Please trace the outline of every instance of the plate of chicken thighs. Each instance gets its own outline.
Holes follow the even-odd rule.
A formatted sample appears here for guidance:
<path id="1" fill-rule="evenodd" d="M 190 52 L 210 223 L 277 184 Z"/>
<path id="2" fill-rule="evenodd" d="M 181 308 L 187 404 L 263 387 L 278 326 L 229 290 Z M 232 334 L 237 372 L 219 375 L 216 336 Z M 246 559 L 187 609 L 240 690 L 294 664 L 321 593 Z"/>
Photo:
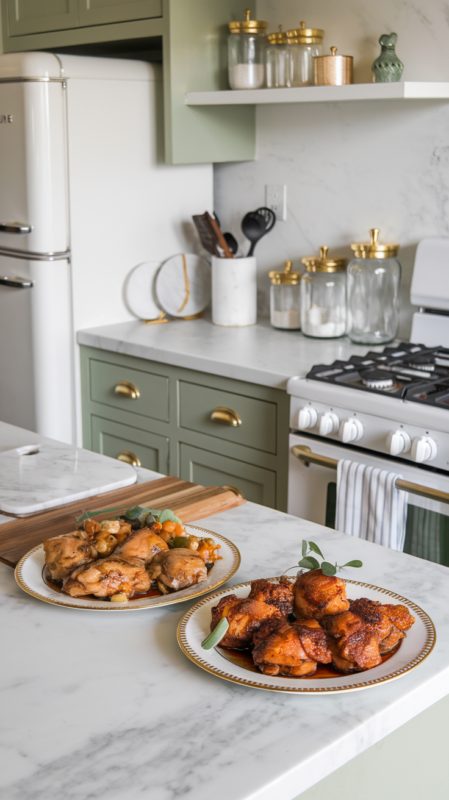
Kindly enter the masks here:
<path id="1" fill-rule="evenodd" d="M 16 580 L 23 590 L 41 600 L 66 607 L 87 610 L 140 610 L 182 601 L 207 593 L 221 585 L 234 575 L 240 564 L 240 554 L 235 545 L 224 537 L 193 525 L 174 524 L 169 522 L 134 528 L 124 518 L 99 522 L 89 518 L 74 531 L 47 539 L 24 556 L 16 567 Z"/>
<path id="2" fill-rule="evenodd" d="M 221 591 L 199 602 L 185 614 L 178 628 L 178 641 L 185 654 L 198 666 L 226 680 L 256 688 L 283 692 L 330 693 L 363 689 L 400 677 L 418 665 L 431 651 L 436 640 L 435 629 L 430 618 L 419 606 L 391 591 L 364 583 L 324 575 L 319 568 L 298 575 L 295 579 L 285 577 L 255 580 Z M 224 617 L 230 625 L 218 645 L 208 651 L 200 645 L 209 632 L 214 630 Z"/>

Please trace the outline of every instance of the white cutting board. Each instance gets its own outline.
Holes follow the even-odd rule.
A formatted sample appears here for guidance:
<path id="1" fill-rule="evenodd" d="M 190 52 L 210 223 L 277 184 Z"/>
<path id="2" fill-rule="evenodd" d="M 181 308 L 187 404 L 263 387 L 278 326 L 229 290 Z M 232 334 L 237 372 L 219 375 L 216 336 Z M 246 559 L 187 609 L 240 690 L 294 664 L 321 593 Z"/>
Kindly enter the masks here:
<path id="1" fill-rule="evenodd" d="M 46 443 L 20 447 L 0 453 L 0 511 L 15 516 L 24 516 L 134 484 L 137 478 L 137 474 L 131 465 L 90 451 L 58 443 L 52 444 Z"/>

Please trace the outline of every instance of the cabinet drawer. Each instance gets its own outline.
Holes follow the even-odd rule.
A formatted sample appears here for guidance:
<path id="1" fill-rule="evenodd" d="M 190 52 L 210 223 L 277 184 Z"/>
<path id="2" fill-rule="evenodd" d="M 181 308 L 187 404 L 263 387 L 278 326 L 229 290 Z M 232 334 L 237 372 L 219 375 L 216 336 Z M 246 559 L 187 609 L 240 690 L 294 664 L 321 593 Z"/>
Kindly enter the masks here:
<path id="1" fill-rule="evenodd" d="M 92 450 L 115 459 L 121 454 L 135 455 L 141 466 L 168 475 L 169 438 L 137 429 L 129 426 L 96 416 L 91 416 Z"/>
<path id="2" fill-rule="evenodd" d="M 180 380 L 179 386 L 180 402 L 180 427 L 223 439 L 269 453 L 276 454 L 276 438 L 277 410 L 276 403 L 260 400 L 235 393 L 204 387 L 200 385 Z M 219 407 L 232 410 L 241 421 L 241 425 L 237 427 L 215 421 L 211 417 L 212 413 Z"/>
<path id="3" fill-rule="evenodd" d="M 91 400 L 106 405 L 131 412 L 137 415 L 165 422 L 169 422 L 169 379 L 164 376 L 114 364 L 90 359 L 90 388 Z M 123 391 L 129 391 L 129 395 L 117 393 L 117 388 L 120 384 Z M 133 388 L 137 389 L 138 397 L 132 398 Z M 132 386 L 122 385 L 126 383 Z"/>
<path id="4" fill-rule="evenodd" d="M 126 21 L 158 17 L 162 16 L 162 0 L 80 0 L 79 10 L 80 22 L 80 26 L 100 25 Z"/>
<path id="5" fill-rule="evenodd" d="M 180 444 L 180 478 L 205 486 L 229 486 L 238 489 L 247 500 L 270 507 L 275 508 L 276 504 L 276 473 L 256 466 L 185 444 Z"/>

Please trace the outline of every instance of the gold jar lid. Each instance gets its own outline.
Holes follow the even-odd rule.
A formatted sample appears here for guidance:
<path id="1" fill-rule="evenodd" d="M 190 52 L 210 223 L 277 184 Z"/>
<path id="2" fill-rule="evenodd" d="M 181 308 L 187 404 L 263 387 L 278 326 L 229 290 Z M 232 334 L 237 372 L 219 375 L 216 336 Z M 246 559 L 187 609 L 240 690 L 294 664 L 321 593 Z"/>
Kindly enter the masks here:
<path id="1" fill-rule="evenodd" d="M 347 262 L 346 259 L 336 259 L 328 258 L 328 247 L 323 245 L 320 249 L 320 256 L 305 257 L 300 260 L 305 265 L 308 272 L 336 272 L 345 270 Z"/>
<path id="2" fill-rule="evenodd" d="M 324 30 L 320 29 L 307 28 L 306 23 L 302 21 L 298 29 L 287 30 L 286 34 L 289 44 L 306 44 L 321 43 L 324 35 Z"/>
<path id="3" fill-rule="evenodd" d="M 283 44 L 287 43 L 287 37 L 286 33 L 282 29 L 283 25 L 279 25 L 279 31 L 271 33 L 267 35 L 267 39 L 269 44 Z"/>
<path id="4" fill-rule="evenodd" d="M 250 9 L 245 9 L 245 20 L 228 22 L 229 30 L 232 34 L 241 33 L 265 33 L 267 28 L 267 22 L 258 20 L 250 20 L 251 13 Z"/>
<path id="5" fill-rule="evenodd" d="M 298 284 L 301 278 L 301 273 L 297 272 L 291 270 L 292 262 L 288 259 L 285 263 L 285 268 L 283 272 L 277 271 L 270 271 L 269 274 L 272 284 L 276 285 L 283 284 L 287 284 L 294 285 Z"/>
<path id="6" fill-rule="evenodd" d="M 379 229 L 375 228 L 376 229 L 370 229 L 370 242 L 356 243 L 350 244 L 356 258 L 378 258 L 376 259 L 388 258 L 396 256 L 399 249 L 400 245 L 391 243 L 387 244 L 380 244 L 378 241 L 379 233 Z"/>

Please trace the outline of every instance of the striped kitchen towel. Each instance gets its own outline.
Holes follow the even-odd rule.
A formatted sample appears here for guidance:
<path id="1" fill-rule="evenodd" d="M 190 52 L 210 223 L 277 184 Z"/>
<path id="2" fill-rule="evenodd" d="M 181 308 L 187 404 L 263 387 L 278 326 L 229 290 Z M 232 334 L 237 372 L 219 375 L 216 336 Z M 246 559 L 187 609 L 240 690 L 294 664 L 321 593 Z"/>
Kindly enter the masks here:
<path id="1" fill-rule="evenodd" d="M 395 488 L 395 481 L 402 475 L 348 460 L 340 460 L 338 464 L 337 479 L 336 530 L 399 551 L 403 551 L 406 529 L 407 503 L 407 493 Z"/>

